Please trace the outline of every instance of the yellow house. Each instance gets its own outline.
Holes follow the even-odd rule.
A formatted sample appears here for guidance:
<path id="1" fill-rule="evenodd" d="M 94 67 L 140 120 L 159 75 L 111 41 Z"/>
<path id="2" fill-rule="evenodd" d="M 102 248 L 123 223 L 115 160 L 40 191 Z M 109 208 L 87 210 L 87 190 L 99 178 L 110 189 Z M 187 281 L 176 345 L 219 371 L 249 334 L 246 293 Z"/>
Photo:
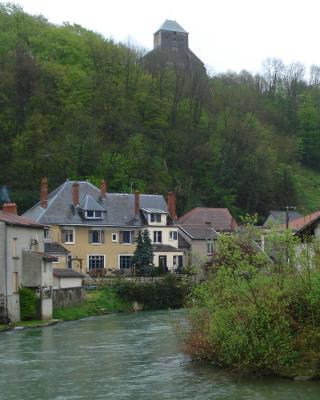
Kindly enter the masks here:
<path id="1" fill-rule="evenodd" d="M 41 184 L 40 201 L 23 215 L 33 220 L 51 226 L 46 232 L 46 242 L 61 244 L 66 251 L 63 256 L 59 257 L 55 268 L 72 268 L 80 272 L 85 272 L 104 269 L 111 272 L 117 269 L 129 269 L 132 265 L 132 258 L 136 247 L 135 239 L 139 229 L 149 229 L 154 248 L 154 265 L 165 265 L 170 271 L 182 266 L 183 252 L 178 249 L 178 229 L 174 222 L 176 218 L 175 205 L 175 196 L 172 192 L 168 194 L 168 207 L 163 196 L 159 195 L 116 193 L 107 193 L 106 181 L 102 181 L 100 189 L 86 181 L 66 181 L 48 195 L 47 179 L 43 177 Z"/>

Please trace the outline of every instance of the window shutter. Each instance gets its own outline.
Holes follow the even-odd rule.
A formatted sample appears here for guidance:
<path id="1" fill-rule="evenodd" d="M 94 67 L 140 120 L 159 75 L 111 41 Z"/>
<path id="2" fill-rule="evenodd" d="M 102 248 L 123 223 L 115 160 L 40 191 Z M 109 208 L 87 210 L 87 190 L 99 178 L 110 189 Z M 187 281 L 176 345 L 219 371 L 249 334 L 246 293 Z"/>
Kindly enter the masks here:
<path id="1" fill-rule="evenodd" d="M 105 242 L 105 231 L 103 230 L 101 230 L 101 244 L 104 244 Z"/>
<path id="2" fill-rule="evenodd" d="M 131 244 L 135 243 L 135 231 L 131 231 L 131 236 L 130 234 L 131 238 Z"/>
<path id="3" fill-rule="evenodd" d="M 121 230 L 119 233 L 119 243 L 123 243 L 123 233 Z"/>
<path id="4" fill-rule="evenodd" d="M 92 231 L 89 230 L 88 233 L 88 242 L 91 244 L 93 241 L 93 235 Z"/>

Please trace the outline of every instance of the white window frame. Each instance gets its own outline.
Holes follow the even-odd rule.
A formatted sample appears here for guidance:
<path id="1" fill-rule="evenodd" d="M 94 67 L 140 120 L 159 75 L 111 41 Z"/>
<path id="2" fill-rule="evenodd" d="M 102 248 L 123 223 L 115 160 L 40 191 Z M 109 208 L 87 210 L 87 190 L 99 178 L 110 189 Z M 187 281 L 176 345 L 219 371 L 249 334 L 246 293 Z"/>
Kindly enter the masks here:
<path id="1" fill-rule="evenodd" d="M 101 241 L 97 242 L 93 242 L 93 241 L 90 243 L 88 244 L 95 245 L 99 245 L 103 244 L 102 239 L 102 232 L 103 230 L 98 228 L 94 229 L 96 228 L 92 228 L 91 230 L 90 228 L 90 232 L 96 231 L 99 232 L 99 240 Z"/>
<path id="2" fill-rule="evenodd" d="M 88 254 L 87 257 L 87 269 L 90 270 L 90 262 L 90 257 L 103 257 L 103 268 L 98 268 L 101 269 L 105 269 L 106 267 L 106 255 L 104 254 Z M 95 269 L 93 268 L 91 268 L 91 269 Z"/>
<path id="3" fill-rule="evenodd" d="M 208 240 L 207 243 L 207 254 L 208 256 L 213 254 L 214 250 L 214 245 L 213 240 Z M 212 250 L 211 252 L 208 250 Z"/>
<path id="4" fill-rule="evenodd" d="M 174 230 L 170 230 L 169 233 L 169 240 L 174 241 L 178 240 L 178 232 Z M 176 238 L 172 237 L 174 236 L 175 233 Z"/>
<path id="5" fill-rule="evenodd" d="M 62 229 L 61 227 L 61 242 L 64 244 L 75 244 L 76 240 L 75 242 L 75 228 L 69 227 L 71 228 L 67 227 L 63 227 Z M 72 242 L 70 241 L 63 241 L 63 231 L 72 231 L 73 240 Z"/>
<path id="6" fill-rule="evenodd" d="M 112 243 L 118 243 L 118 233 L 112 233 L 111 236 Z M 115 235 L 115 239 L 114 237 Z"/>
<path id="7" fill-rule="evenodd" d="M 157 224 L 162 222 L 162 214 L 156 213 L 150 213 L 150 223 L 157 223 Z M 158 218 L 159 215 L 160 219 L 159 221 L 155 219 L 159 219 Z"/>
<path id="8" fill-rule="evenodd" d="M 88 219 L 102 219 L 103 217 L 103 211 L 97 210 L 86 210 L 85 213 L 85 218 Z M 93 216 L 88 216 L 88 212 L 92 212 L 93 214 Z M 96 213 L 101 213 L 100 216 L 97 216 Z"/>
<path id="9" fill-rule="evenodd" d="M 160 231 L 153 231 L 153 239 L 155 244 L 159 244 L 163 243 L 163 233 L 160 229 Z M 161 237 L 161 241 L 158 241 L 159 237 L 158 239 L 158 235 L 160 232 Z M 156 239 L 158 240 L 155 240 Z"/>
<path id="10" fill-rule="evenodd" d="M 119 254 L 118 257 L 118 269 L 128 269 L 126 268 L 121 268 L 120 265 L 120 258 L 124 256 L 131 257 L 135 256 L 133 255 L 135 254 Z"/>

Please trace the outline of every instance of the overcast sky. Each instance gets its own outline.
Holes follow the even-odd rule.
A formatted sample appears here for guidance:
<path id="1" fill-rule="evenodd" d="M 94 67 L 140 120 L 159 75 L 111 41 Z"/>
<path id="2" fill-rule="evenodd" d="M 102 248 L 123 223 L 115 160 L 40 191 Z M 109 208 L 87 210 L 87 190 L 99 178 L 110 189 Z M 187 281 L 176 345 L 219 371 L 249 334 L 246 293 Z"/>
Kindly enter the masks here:
<path id="1" fill-rule="evenodd" d="M 165 19 L 175 19 L 189 34 L 189 47 L 212 71 L 219 72 L 230 70 L 238 71 L 245 69 L 251 72 L 259 72 L 263 61 L 268 57 L 281 58 L 284 62 L 301 61 L 308 67 L 312 64 L 320 64 L 319 38 L 320 34 L 320 0 L 199 0 L 195 1 L 181 0 L 41 0 L 20 0 L 15 2 L 20 4 L 26 12 L 33 14 L 42 14 L 51 22 L 59 24 L 63 22 L 77 23 L 88 29 L 96 31 L 108 38 L 112 37 L 115 41 L 133 41 L 148 49 L 152 48 L 153 34 Z"/>

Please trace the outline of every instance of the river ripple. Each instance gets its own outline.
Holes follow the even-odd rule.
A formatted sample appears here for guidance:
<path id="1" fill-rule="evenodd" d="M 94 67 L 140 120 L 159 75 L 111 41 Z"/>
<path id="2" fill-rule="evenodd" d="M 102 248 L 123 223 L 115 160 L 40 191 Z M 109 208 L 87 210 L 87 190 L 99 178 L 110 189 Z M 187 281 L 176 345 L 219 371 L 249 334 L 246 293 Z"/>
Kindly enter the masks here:
<path id="1" fill-rule="evenodd" d="M 181 399 L 204 400 L 215 399 L 240 400 L 244 399 L 263 400 L 320 400 L 320 382 L 299 382 L 277 379 L 241 379 L 211 368 L 195 366 L 181 352 L 178 339 L 172 328 L 172 321 L 183 320 L 183 310 L 169 312 L 163 311 L 111 315 L 66 323 L 41 329 L 35 329 L 16 332 L 10 331 L 0 335 L 0 399 L 43 400 L 90 399 L 167 400 Z"/>

